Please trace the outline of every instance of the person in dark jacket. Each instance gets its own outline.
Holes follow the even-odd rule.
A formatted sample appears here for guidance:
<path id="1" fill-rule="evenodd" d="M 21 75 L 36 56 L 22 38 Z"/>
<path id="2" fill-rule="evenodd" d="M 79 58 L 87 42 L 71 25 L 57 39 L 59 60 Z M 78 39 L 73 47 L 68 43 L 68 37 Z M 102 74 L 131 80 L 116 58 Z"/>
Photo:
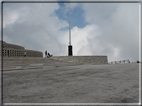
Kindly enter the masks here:
<path id="1" fill-rule="evenodd" d="M 45 58 L 47 58 L 47 49 L 45 52 Z"/>

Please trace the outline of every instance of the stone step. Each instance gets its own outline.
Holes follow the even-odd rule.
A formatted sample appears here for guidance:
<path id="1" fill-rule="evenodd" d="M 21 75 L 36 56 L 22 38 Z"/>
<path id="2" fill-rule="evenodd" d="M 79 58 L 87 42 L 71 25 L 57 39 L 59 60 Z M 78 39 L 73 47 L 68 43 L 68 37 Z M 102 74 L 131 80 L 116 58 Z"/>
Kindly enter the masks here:
<path id="1" fill-rule="evenodd" d="M 42 69 L 42 67 L 31 67 L 27 66 L 29 67 L 17 67 L 7 68 L 3 68 L 3 71 L 8 71 L 15 70 L 19 70 L 32 69 Z"/>
<path id="2" fill-rule="evenodd" d="M 54 59 L 44 58 L 4 58 L 3 60 L 3 64 L 15 64 L 22 63 L 20 64 L 25 63 L 42 63 L 40 62 L 44 63 L 48 62 Z"/>
<path id="3" fill-rule="evenodd" d="M 15 66 L 10 65 L 12 66 L 6 65 L 8 66 L 2 66 L 4 67 L 0 66 L 3 68 L 15 68 Z"/>
<path id="4" fill-rule="evenodd" d="M 22 66 L 24 65 L 20 66 L 21 65 L 17 66 L 19 65 L 16 66 L 13 66 L 3 67 L 3 71 L 17 70 L 31 69 L 41 69 L 43 65 L 44 64 L 28 64 L 30 65 Z"/>

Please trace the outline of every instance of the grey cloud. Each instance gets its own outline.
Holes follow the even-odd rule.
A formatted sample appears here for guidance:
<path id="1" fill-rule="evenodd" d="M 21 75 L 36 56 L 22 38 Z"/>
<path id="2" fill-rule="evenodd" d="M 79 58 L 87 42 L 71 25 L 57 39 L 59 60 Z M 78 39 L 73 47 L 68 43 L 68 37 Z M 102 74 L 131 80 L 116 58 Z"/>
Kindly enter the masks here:
<path id="1" fill-rule="evenodd" d="M 98 38 L 99 44 L 102 48 L 104 48 L 101 52 L 101 53 L 105 53 L 110 57 L 112 56 L 114 47 L 113 49 L 111 46 L 108 45 L 112 45 L 116 48 L 119 48 L 120 50 L 119 58 L 122 59 L 130 59 L 131 61 L 135 61 L 139 59 L 139 54 L 138 56 L 139 50 L 139 4 L 95 4 L 91 3 L 93 4 L 83 4 L 82 8 L 84 9 L 85 13 L 84 15 L 87 21 L 92 24 L 96 24 L 99 28 L 101 30 L 101 34 Z M 93 48 L 91 49 L 93 53 L 96 53 L 96 51 L 93 51 Z M 91 43 L 94 41 L 89 40 L 91 46 Z"/>

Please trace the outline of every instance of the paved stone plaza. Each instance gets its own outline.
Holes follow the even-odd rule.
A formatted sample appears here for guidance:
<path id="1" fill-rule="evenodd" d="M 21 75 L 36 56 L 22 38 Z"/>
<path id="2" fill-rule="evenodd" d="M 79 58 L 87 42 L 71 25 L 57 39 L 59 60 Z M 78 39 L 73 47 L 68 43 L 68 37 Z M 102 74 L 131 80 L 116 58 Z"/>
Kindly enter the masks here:
<path id="1" fill-rule="evenodd" d="M 22 63 L 20 68 L 16 70 L 7 70 L 3 71 L 3 97 L 4 103 L 138 103 L 139 101 L 139 64 L 137 63 L 117 64 L 111 65 L 105 64 L 107 65 L 83 65 L 71 63 L 55 61 L 49 59 L 46 63 L 40 63 L 32 64 L 32 63 L 24 65 Z M 34 66 L 34 68 L 23 68 L 26 67 L 31 67 Z"/>

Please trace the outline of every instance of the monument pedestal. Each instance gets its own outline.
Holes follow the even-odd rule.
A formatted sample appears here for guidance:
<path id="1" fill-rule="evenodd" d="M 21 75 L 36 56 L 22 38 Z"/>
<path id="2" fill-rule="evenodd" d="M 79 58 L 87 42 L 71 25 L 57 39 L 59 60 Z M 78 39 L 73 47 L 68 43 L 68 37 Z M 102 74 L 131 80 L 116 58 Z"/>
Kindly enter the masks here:
<path id="1" fill-rule="evenodd" d="M 72 56 L 73 55 L 72 52 L 72 45 L 69 45 L 68 48 L 68 56 Z"/>

